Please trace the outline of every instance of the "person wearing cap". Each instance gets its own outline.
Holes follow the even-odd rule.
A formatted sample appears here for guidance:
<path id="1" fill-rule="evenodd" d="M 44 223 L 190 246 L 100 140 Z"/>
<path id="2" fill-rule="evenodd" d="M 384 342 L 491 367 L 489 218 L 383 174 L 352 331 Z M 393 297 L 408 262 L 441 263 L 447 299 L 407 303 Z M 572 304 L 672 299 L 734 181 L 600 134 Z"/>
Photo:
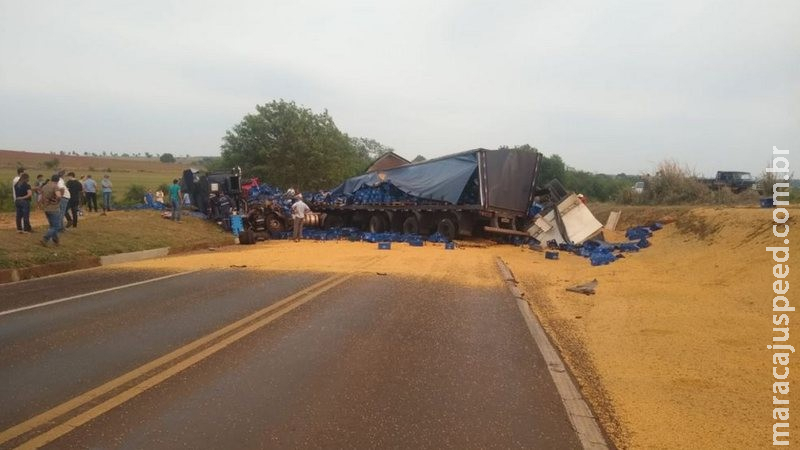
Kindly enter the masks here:
<path id="1" fill-rule="evenodd" d="M 302 229 L 306 213 L 310 212 L 310 209 L 307 204 L 303 202 L 302 194 L 297 194 L 295 197 L 295 201 L 291 208 L 293 223 L 293 238 L 294 242 L 299 242 L 302 237 Z"/>

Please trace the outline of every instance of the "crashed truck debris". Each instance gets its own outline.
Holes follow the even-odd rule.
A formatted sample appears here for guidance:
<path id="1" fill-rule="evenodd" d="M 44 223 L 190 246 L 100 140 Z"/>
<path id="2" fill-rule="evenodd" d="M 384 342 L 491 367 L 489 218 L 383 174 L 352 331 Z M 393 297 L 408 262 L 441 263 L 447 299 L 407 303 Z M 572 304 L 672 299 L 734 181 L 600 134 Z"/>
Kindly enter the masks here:
<path id="1" fill-rule="evenodd" d="M 570 194 L 565 198 L 554 208 L 541 217 L 537 218 L 528 230 L 528 234 L 540 242 L 548 242 L 554 240 L 559 244 L 568 243 L 579 245 L 599 232 L 603 226 L 594 216 L 585 204 L 574 194 Z M 565 237 L 558 225 L 559 215 L 564 229 Z"/>

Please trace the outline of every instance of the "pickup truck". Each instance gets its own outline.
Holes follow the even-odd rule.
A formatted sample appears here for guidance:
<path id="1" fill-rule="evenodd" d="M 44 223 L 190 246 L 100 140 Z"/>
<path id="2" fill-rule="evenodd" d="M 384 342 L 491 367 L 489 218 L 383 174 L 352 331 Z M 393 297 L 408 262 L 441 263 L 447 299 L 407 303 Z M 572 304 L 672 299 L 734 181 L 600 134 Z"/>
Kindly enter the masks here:
<path id="1" fill-rule="evenodd" d="M 705 183 L 714 191 L 723 187 L 728 187 L 734 193 L 740 193 L 745 191 L 754 187 L 756 181 L 749 172 L 733 171 L 718 171 L 715 178 L 702 180 Z"/>

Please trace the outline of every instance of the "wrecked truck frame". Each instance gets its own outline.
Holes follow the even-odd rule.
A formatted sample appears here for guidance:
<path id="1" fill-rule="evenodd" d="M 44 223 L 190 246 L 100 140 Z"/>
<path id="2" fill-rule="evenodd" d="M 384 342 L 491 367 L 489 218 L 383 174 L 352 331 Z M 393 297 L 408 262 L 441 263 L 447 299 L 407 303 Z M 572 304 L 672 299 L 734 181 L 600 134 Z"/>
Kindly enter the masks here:
<path id="1" fill-rule="evenodd" d="M 489 150 L 480 148 L 443 157 L 365 174 L 348 179 L 332 191 L 326 202 L 312 202 L 312 208 L 322 214 L 322 223 L 325 228 L 353 227 L 374 233 L 390 231 L 426 235 L 438 233 L 448 240 L 463 236 L 490 234 L 529 236 L 525 231 L 530 206 L 533 202 L 535 185 L 540 168 L 542 157 L 538 152 L 509 149 Z M 356 200 L 358 191 L 363 188 L 373 188 L 386 185 L 400 193 L 401 198 Z"/>

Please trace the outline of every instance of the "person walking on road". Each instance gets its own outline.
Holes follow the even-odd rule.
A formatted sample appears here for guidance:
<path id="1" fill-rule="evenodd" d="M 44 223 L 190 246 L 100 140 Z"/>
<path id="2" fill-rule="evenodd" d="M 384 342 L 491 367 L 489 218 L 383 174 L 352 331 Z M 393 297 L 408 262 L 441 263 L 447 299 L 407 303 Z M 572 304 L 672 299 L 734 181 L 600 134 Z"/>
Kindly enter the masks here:
<path id="1" fill-rule="evenodd" d="M 90 174 L 88 174 L 83 184 L 86 199 L 86 203 L 88 208 L 90 212 L 95 211 L 93 212 L 98 212 L 97 195 L 97 184 Z"/>
<path id="2" fill-rule="evenodd" d="M 170 200 L 172 207 L 172 219 L 180 224 L 181 218 L 181 191 L 178 179 L 174 179 L 172 184 L 169 189 Z"/>
<path id="3" fill-rule="evenodd" d="M 42 240 L 42 245 L 47 246 L 48 242 L 52 240 L 55 245 L 59 245 L 60 240 L 58 234 L 61 224 L 62 217 L 60 211 L 60 205 L 62 193 L 58 186 L 59 175 L 55 174 L 51 176 L 50 182 L 44 185 L 42 189 L 42 196 L 43 208 L 49 224 L 49 227 Z"/>
<path id="4" fill-rule="evenodd" d="M 18 233 L 28 233 L 32 231 L 30 223 L 30 216 L 31 202 L 33 191 L 31 187 L 28 183 L 29 179 L 29 175 L 26 173 L 22 173 L 18 181 L 14 186 L 16 217 L 16 226 Z"/>
<path id="5" fill-rule="evenodd" d="M 295 201 L 291 208 L 293 223 L 293 238 L 294 242 L 299 242 L 302 237 L 303 221 L 304 223 L 305 216 L 310 210 L 307 204 L 303 202 L 301 193 L 295 196 Z"/>
<path id="6" fill-rule="evenodd" d="M 103 211 L 102 215 L 106 215 L 107 212 L 111 210 L 111 204 L 113 183 L 112 183 L 108 174 L 105 174 L 103 179 L 101 183 L 103 198 Z"/>
<path id="7" fill-rule="evenodd" d="M 71 227 L 76 228 L 78 223 L 78 211 L 80 203 L 81 194 L 83 190 L 82 183 L 76 179 L 73 171 L 67 174 L 66 187 L 70 197 L 67 207 L 67 211 L 65 215 L 67 222 L 66 227 Z"/>

